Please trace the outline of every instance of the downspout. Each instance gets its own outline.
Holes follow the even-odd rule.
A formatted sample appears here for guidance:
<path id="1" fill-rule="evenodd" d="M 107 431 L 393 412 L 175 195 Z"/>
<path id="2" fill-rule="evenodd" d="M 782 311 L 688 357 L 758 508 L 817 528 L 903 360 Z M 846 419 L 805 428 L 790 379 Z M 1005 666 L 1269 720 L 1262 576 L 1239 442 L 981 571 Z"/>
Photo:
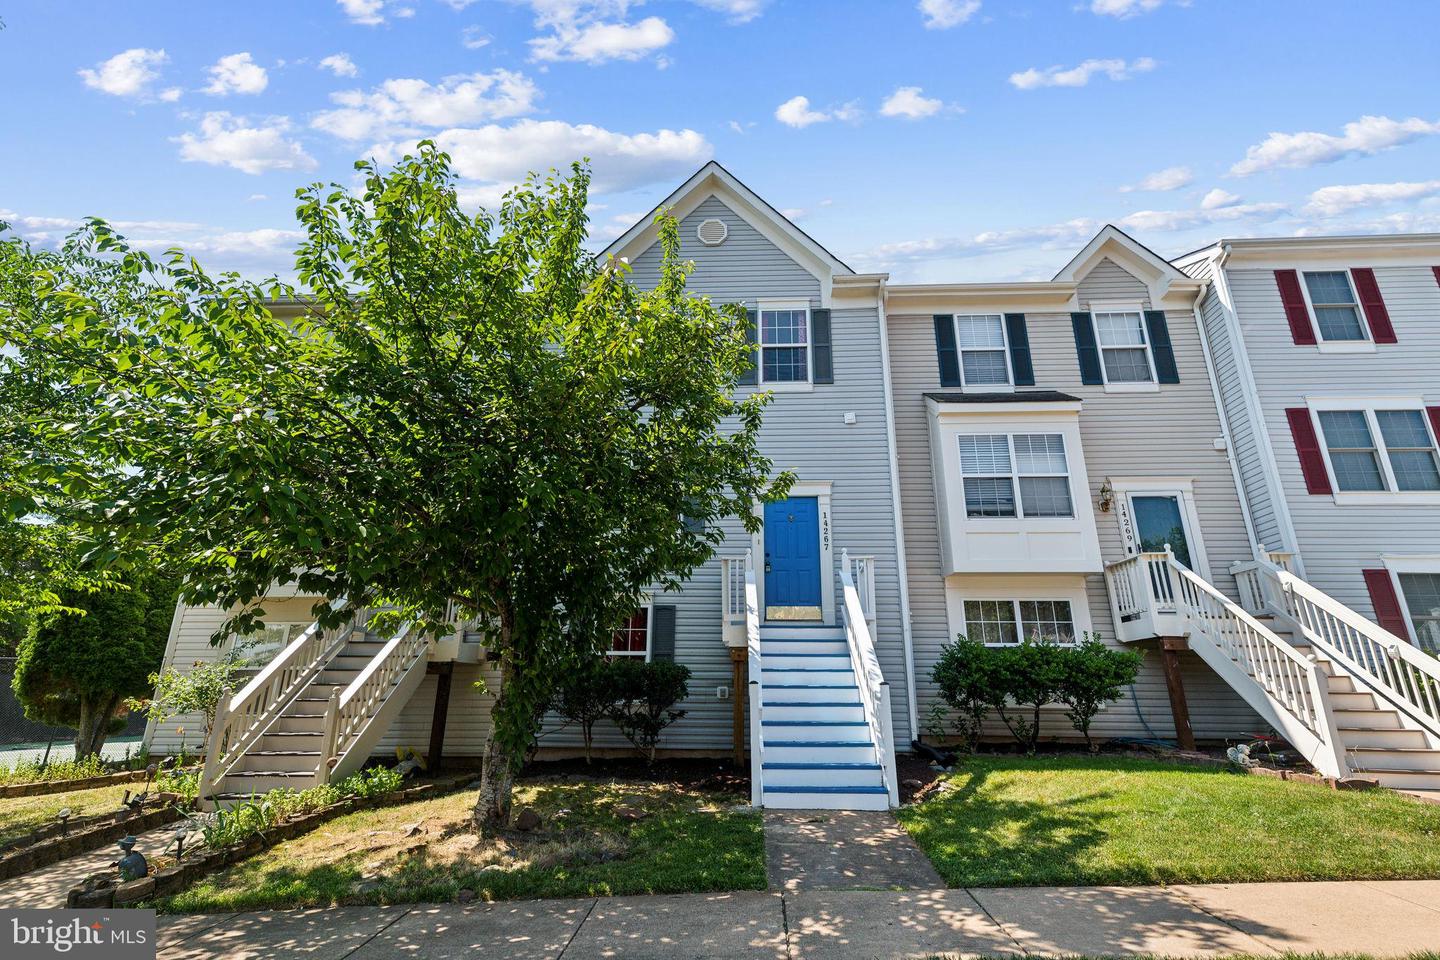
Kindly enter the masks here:
<path id="1" fill-rule="evenodd" d="M 1252 547 L 1252 554 L 1259 558 L 1257 535 L 1228 425 L 1228 415 L 1224 406 L 1200 303 L 1211 288 L 1207 283 L 1198 289 L 1192 305 L 1192 310 L 1200 337 L 1201 346 L 1217 415 L 1235 488 L 1248 538 Z"/>
<path id="2" fill-rule="evenodd" d="M 906 700 L 909 723 L 909 740 L 918 739 L 918 712 L 907 563 L 903 525 L 897 444 L 886 309 L 886 280 L 882 276 L 877 285 L 877 314 L 882 364 L 882 383 L 884 392 L 886 425 L 896 549 L 896 568 L 898 580 L 906 682 Z"/>
<path id="3" fill-rule="evenodd" d="M 1223 243 L 1215 264 L 1214 284 L 1234 341 L 1233 352 L 1245 402 L 1252 423 L 1257 449 L 1266 475 L 1265 481 L 1272 497 L 1275 516 L 1284 542 L 1280 545 L 1295 553 L 1296 575 L 1304 579 L 1304 562 L 1280 475 L 1243 334 L 1226 273 L 1226 265 L 1232 253 L 1231 244 Z M 1251 540 L 1257 557 L 1259 553 L 1258 535 Z"/>

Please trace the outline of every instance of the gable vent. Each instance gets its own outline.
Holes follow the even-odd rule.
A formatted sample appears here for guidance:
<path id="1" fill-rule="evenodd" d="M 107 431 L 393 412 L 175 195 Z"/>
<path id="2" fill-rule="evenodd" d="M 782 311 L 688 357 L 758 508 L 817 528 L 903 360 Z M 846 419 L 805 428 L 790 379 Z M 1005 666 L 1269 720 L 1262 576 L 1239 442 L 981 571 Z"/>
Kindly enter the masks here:
<path id="1" fill-rule="evenodd" d="M 697 238 L 706 245 L 718 245 L 724 242 L 728 235 L 728 226 L 720 219 L 711 218 L 703 221 L 697 227 Z"/>

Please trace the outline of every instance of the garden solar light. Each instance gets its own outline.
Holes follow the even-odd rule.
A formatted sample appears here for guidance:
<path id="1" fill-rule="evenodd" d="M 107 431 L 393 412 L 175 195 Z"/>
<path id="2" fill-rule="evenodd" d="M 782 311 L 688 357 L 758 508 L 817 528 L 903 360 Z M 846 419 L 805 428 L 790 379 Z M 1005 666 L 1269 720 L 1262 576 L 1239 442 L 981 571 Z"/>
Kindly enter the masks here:
<path id="1" fill-rule="evenodd" d="M 68 821 L 72 814 L 71 808 L 67 807 L 62 807 L 56 814 L 56 818 L 61 825 L 62 835 L 64 835 L 68 826 Z"/>

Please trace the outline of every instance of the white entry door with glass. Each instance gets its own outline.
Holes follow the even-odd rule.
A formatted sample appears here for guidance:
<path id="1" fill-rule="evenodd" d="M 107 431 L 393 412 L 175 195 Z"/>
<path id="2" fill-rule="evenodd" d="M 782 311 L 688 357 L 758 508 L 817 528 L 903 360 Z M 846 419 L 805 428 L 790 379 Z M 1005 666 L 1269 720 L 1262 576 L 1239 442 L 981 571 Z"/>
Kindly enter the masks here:
<path id="1" fill-rule="evenodd" d="M 1163 552 L 1168 546 L 1179 563 L 1207 577 L 1208 566 L 1189 483 L 1166 484 L 1116 481 L 1114 485 L 1121 536 L 1127 554 Z"/>

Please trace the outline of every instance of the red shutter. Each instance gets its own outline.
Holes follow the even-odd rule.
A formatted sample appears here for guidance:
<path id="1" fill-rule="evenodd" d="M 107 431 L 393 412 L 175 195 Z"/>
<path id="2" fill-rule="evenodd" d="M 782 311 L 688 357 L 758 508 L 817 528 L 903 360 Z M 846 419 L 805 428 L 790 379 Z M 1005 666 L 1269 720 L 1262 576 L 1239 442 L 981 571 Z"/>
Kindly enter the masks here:
<path id="1" fill-rule="evenodd" d="M 1397 342 L 1388 312 L 1381 296 L 1377 281 L 1373 270 L 1369 268 L 1352 268 L 1351 273 L 1357 288 L 1357 294 L 1369 324 L 1374 342 L 1378 344 L 1392 344 Z"/>
<path id="2" fill-rule="evenodd" d="M 1406 621 L 1389 571 L 1385 569 L 1367 569 L 1362 572 L 1379 625 L 1402 639 L 1409 641 L 1409 634 Z"/>
<path id="3" fill-rule="evenodd" d="M 1293 342 L 1298 345 L 1313 345 L 1317 342 L 1308 311 L 1301 289 L 1298 275 L 1295 270 L 1275 270 L 1274 274 L 1292 335 Z"/>
<path id="4" fill-rule="evenodd" d="M 1315 428 L 1308 408 L 1286 408 L 1286 415 L 1297 451 L 1308 494 L 1331 494 L 1332 490 Z"/>
<path id="5" fill-rule="evenodd" d="M 1434 274 L 1437 282 L 1437 284 L 1440 284 L 1440 266 L 1435 266 L 1431 268 Z"/>
<path id="6" fill-rule="evenodd" d="M 1432 431 L 1438 441 L 1440 438 L 1440 406 L 1430 406 L 1426 408 L 1432 429 Z"/>

